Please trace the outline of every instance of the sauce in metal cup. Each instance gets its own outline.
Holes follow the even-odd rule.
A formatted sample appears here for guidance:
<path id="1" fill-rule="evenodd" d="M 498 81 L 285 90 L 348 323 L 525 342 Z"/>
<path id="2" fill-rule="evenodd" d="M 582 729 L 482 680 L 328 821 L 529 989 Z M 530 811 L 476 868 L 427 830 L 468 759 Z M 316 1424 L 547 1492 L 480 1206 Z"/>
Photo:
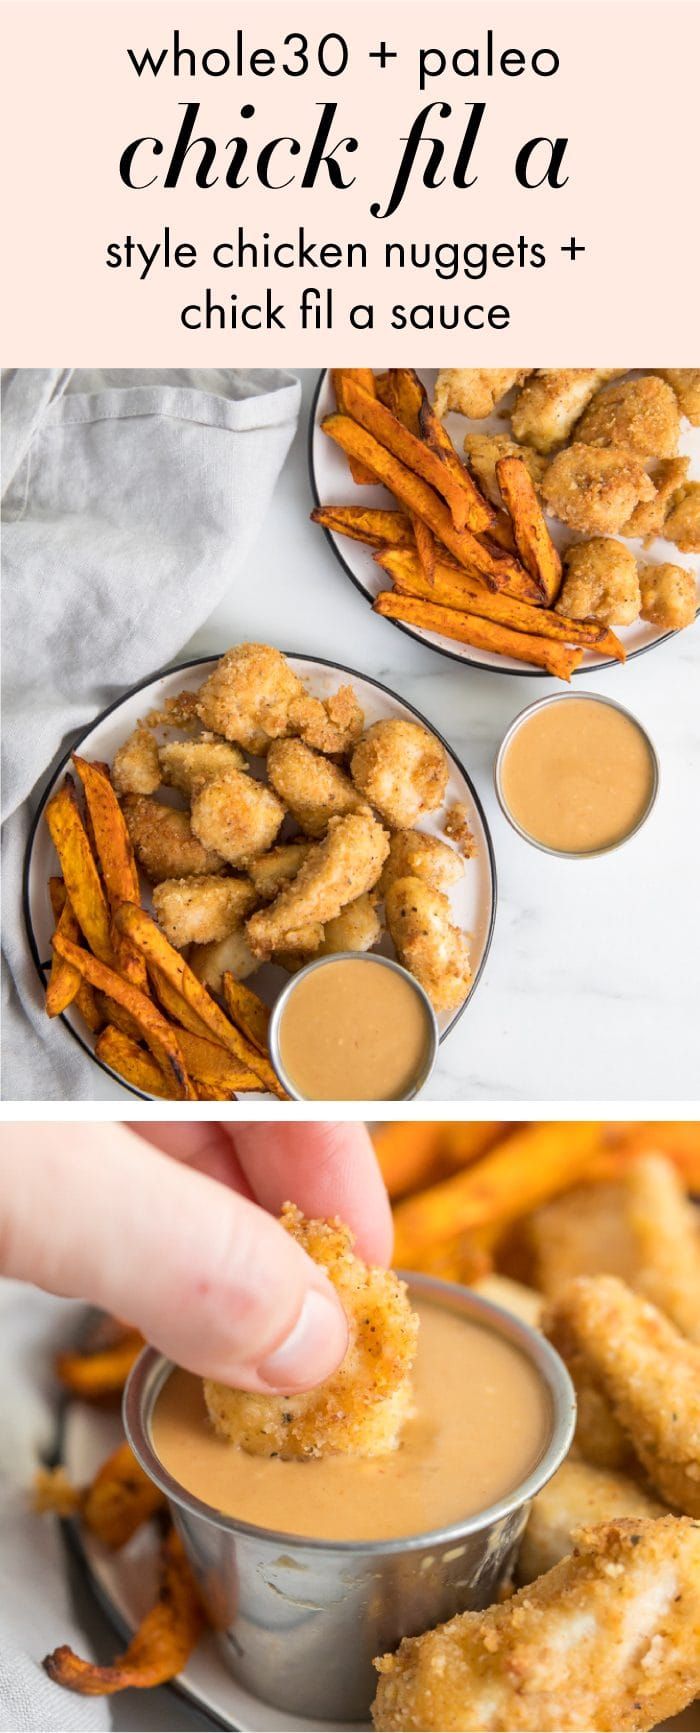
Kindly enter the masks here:
<path id="1" fill-rule="evenodd" d="M 270 1023 L 269 1042 L 272 1063 L 285 1090 L 295 1100 L 392 1100 L 413 1098 L 426 1083 L 435 1062 L 439 1038 L 435 1014 L 425 992 L 416 979 L 399 964 L 376 953 L 344 952 L 318 958 L 299 971 L 290 981 L 276 1002 Z"/>
<path id="2" fill-rule="evenodd" d="M 511 725 L 501 745 L 495 765 L 495 786 L 501 808 L 515 830 L 526 840 L 546 852 L 570 858 L 585 858 L 618 848 L 641 828 L 653 808 L 659 784 L 659 767 L 654 745 L 638 720 L 613 700 L 590 693 L 569 695 L 553 695 L 526 708 Z"/>

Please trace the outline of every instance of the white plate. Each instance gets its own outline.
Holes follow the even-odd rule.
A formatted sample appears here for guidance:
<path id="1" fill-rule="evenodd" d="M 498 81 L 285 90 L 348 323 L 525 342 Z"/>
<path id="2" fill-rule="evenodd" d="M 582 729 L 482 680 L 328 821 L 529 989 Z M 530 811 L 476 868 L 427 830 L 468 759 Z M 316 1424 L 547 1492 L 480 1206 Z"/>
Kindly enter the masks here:
<path id="1" fill-rule="evenodd" d="M 441 1039 L 452 1028 L 474 992 L 485 963 L 492 936 L 496 901 L 496 876 L 492 842 L 481 804 L 465 769 L 443 740 L 450 772 L 444 806 L 463 801 L 476 843 L 475 857 L 465 863 L 464 877 L 448 891 L 455 922 L 471 935 L 472 983 L 467 999 L 455 1011 L 438 1015 Z M 200 658 L 143 682 L 114 703 L 80 735 L 71 748 L 89 759 L 111 762 L 119 745 L 129 736 L 138 719 L 184 689 L 196 689 L 214 668 L 217 658 Z M 28 842 L 24 875 L 24 913 L 29 946 L 43 985 L 50 966 L 53 923 L 47 890 L 47 879 L 58 870 L 56 856 L 42 815 L 46 802 L 70 766 L 68 753 L 52 774 L 39 803 Z M 341 665 L 312 658 L 288 657 L 290 664 L 315 696 L 325 697 L 344 681 L 352 682 L 369 724 L 381 718 L 417 719 L 440 739 L 431 723 L 387 688 Z M 67 1029 L 94 1061 L 131 1094 L 152 1100 L 125 1082 L 94 1056 L 90 1038 L 75 1008 L 69 1007 L 50 1034 L 59 1041 Z M 253 979 L 256 989 L 270 1005 L 289 977 L 279 966 L 266 965 Z M 420 828 L 439 835 L 439 814 L 432 814 Z M 393 948 L 385 935 L 380 948 L 393 956 Z"/>
<path id="2" fill-rule="evenodd" d="M 309 465 L 311 486 L 316 505 L 326 506 L 354 504 L 382 507 L 395 503 L 384 487 L 359 486 L 352 481 L 345 454 L 321 430 L 321 421 L 336 408 L 330 371 L 321 374 L 312 405 L 309 430 Z M 546 670 L 534 668 L 504 655 L 463 645 L 424 629 L 392 620 L 393 625 L 441 653 L 463 663 L 521 677 L 550 678 Z M 324 531 L 344 571 L 371 602 L 381 590 L 390 587 L 385 573 L 374 561 L 372 550 L 363 544 L 330 531 Z M 694 571 L 698 585 L 698 604 L 700 608 L 700 559 L 679 552 L 673 544 L 658 538 L 646 549 L 639 538 L 626 543 L 637 556 L 651 562 L 672 562 Z M 614 628 L 630 659 L 676 635 L 639 620 L 627 628 Z M 509 432 L 509 423 L 496 416 L 476 422 L 451 413 L 444 420 L 460 456 L 466 432 Z M 683 423 L 679 451 L 691 458 L 690 475 L 700 477 L 700 430 Z M 620 665 L 586 649 L 576 674 Z M 584 540 L 553 519 L 548 520 L 553 539 L 560 548 L 575 540 Z M 432 398 L 436 370 L 417 370 L 420 378 Z"/>

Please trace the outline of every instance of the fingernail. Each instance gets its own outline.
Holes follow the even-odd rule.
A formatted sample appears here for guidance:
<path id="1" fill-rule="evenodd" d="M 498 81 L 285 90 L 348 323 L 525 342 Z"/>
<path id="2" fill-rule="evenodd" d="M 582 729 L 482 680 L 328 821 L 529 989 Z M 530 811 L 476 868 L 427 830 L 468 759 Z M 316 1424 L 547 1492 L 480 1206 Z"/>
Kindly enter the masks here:
<path id="1" fill-rule="evenodd" d="M 343 1358 L 347 1344 L 347 1328 L 340 1305 L 335 1299 L 315 1289 L 308 1289 L 301 1312 L 289 1336 L 258 1367 L 258 1377 L 272 1389 L 284 1394 L 311 1387 L 331 1374 Z"/>

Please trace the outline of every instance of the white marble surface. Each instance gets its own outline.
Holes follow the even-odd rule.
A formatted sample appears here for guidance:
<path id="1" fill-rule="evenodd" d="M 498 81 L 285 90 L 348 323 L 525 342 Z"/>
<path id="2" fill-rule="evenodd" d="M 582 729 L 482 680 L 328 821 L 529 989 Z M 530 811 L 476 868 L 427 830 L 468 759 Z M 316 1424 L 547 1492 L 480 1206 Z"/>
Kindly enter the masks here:
<path id="1" fill-rule="evenodd" d="M 661 789 L 652 817 L 638 836 L 615 853 L 588 861 L 555 860 L 521 840 L 502 816 L 493 791 L 492 766 L 497 746 L 509 722 L 527 704 L 555 689 L 556 683 L 463 668 L 410 639 L 373 613 L 334 558 L 323 534 L 307 521 L 311 505 L 306 456 L 307 421 L 315 374 L 305 374 L 301 423 L 265 527 L 243 576 L 182 654 L 218 653 L 237 640 L 266 639 L 288 650 L 335 658 L 381 680 L 419 708 L 449 740 L 474 781 L 491 827 L 498 871 L 498 906 L 493 943 L 484 975 L 462 1019 L 442 1046 L 439 1062 L 422 1102 L 679 1100 L 693 1097 L 698 1048 L 698 863 L 700 856 L 700 630 L 697 625 L 630 663 L 586 678 L 576 689 L 606 692 L 626 705 L 648 728 L 661 759 Z M 107 1100 L 116 1094 L 106 1078 L 95 1089 Z"/>

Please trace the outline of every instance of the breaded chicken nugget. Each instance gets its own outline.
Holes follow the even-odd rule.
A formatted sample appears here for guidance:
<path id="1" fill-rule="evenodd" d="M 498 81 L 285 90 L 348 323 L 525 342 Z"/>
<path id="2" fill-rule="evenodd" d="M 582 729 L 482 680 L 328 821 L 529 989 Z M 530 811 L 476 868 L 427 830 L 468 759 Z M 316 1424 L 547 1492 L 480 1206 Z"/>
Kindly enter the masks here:
<path id="1" fill-rule="evenodd" d="M 244 867 L 271 847 L 284 820 L 286 810 L 271 790 L 244 772 L 233 770 L 197 786 L 192 800 L 191 819 L 193 832 L 206 847 L 216 849 L 224 860 L 235 866 Z"/>
<path id="2" fill-rule="evenodd" d="M 369 1267 L 353 1252 L 354 1236 L 337 1218 L 329 1221 L 305 1219 L 297 1207 L 287 1202 L 282 1210 L 281 1223 L 314 1261 L 325 1269 L 339 1296 L 347 1317 L 349 1338 L 346 1356 L 335 1374 L 314 1389 L 288 1397 L 258 1395 L 232 1389 L 205 1379 L 205 1402 L 217 1433 L 250 1454 L 298 1459 L 341 1454 L 365 1457 L 381 1456 L 395 1450 L 412 1400 L 411 1374 L 417 1347 L 418 1319 L 411 1307 L 406 1286 L 392 1271 Z"/>
<path id="3" fill-rule="evenodd" d="M 346 755 L 361 736 L 364 724 L 364 714 L 352 686 L 343 685 L 325 701 L 307 694 L 291 702 L 289 713 L 290 727 L 313 749 L 327 754 Z"/>
<path id="4" fill-rule="evenodd" d="M 445 891 L 463 876 L 465 870 L 464 861 L 455 850 L 435 836 L 412 829 L 403 829 L 393 832 L 389 853 L 378 888 L 384 898 L 393 884 L 398 878 L 417 877 L 438 891 Z"/>
<path id="5" fill-rule="evenodd" d="M 648 1730 L 683 1708 L 700 1691 L 700 1524 L 670 1515 L 659 1519 L 623 1519 L 577 1532 L 575 1550 L 538 1581 L 486 1612 L 466 1612 L 423 1636 L 404 1639 L 397 1653 L 375 1662 L 381 1676 L 373 1710 L 375 1729 L 404 1733 L 463 1733 L 466 1729 L 490 1733 L 560 1733 L 564 1730 Z"/>
<path id="6" fill-rule="evenodd" d="M 469 467 L 481 489 L 495 506 L 500 507 L 503 503 L 496 471 L 497 462 L 504 457 L 520 457 L 525 464 L 537 490 L 540 486 L 547 464 L 547 459 L 530 447 L 518 444 L 503 434 L 483 433 L 468 433 L 463 443 Z"/>
<path id="7" fill-rule="evenodd" d="M 570 620 L 596 619 L 608 625 L 627 625 L 638 618 L 641 605 L 640 585 L 634 555 L 624 544 L 611 538 L 598 537 L 570 546 L 564 554 L 564 577 L 561 591 L 554 610 Z"/>
<path id="8" fill-rule="evenodd" d="M 623 447 L 645 458 L 670 458 L 676 454 L 680 430 L 680 416 L 674 392 L 666 382 L 653 375 L 646 376 L 613 384 L 596 393 L 577 426 L 577 437 L 581 442 L 604 447 Z"/>
<path id="9" fill-rule="evenodd" d="M 393 881 L 386 898 L 387 924 L 399 961 L 413 974 L 429 997 L 435 1011 L 448 1011 L 459 1007 L 468 992 L 472 978 L 467 937 L 464 932 L 452 923 L 449 900 L 442 892 L 435 890 L 418 877 L 405 877 Z"/>
<path id="10" fill-rule="evenodd" d="M 565 443 L 593 395 L 605 380 L 618 377 L 622 370 L 570 369 L 539 369 L 530 374 L 525 385 L 516 397 L 511 418 L 512 431 L 517 441 L 533 447 L 537 452 L 547 455 Z"/>
<path id="11" fill-rule="evenodd" d="M 230 973 L 236 981 L 244 981 L 258 969 L 260 961 L 251 951 L 247 941 L 244 926 L 237 927 L 223 939 L 211 943 L 192 945 L 187 962 L 197 978 L 215 994 L 223 997 L 223 977 L 226 972 Z"/>
<path id="12" fill-rule="evenodd" d="M 667 382 L 674 391 L 681 411 L 694 426 L 700 425 L 700 368 L 689 368 L 687 369 L 657 369 L 659 376 Z"/>
<path id="13" fill-rule="evenodd" d="M 566 1288 L 545 1317 L 545 1332 L 569 1365 L 575 1384 L 580 1367 L 607 1406 L 629 1447 L 664 1502 L 694 1517 L 700 1517 L 700 1346 L 684 1338 L 657 1308 L 636 1294 L 615 1277 L 578 1278 Z M 589 1456 L 589 1438 L 580 1438 L 580 1417 L 576 1435 L 585 1456 Z"/>
<path id="14" fill-rule="evenodd" d="M 373 948 L 381 936 L 381 927 L 372 894 L 365 893 L 346 906 L 337 917 L 326 924 L 322 941 L 318 947 L 320 954 L 325 955 L 349 951 L 366 952 Z"/>
<path id="15" fill-rule="evenodd" d="M 138 723 L 134 731 L 115 753 L 111 772 L 113 785 L 118 795 L 133 794 L 151 795 L 159 788 L 161 780 L 158 745 L 153 735 L 142 723 Z"/>
<path id="16" fill-rule="evenodd" d="M 672 497 L 670 510 L 665 520 L 663 531 L 664 537 L 676 545 L 680 551 L 691 553 L 700 553 L 700 481 L 689 481 Z"/>
<path id="17" fill-rule="evenodd" d="M 212 848 L 205 847 L 193 833 L 188 813 L 165 805 L 147 795 L 126 795 L 121 803 L 136 859 L 151 883 L 188 876 L 216 873 L 223 864 L 222 856 Z"/>
<path id="18" fill-rule="evenodd" d="M 680 630 L 692 624 L 695 619 L 698 606 L 697 587 L 694 573 L 673 563 L 661 563 L 640 568 L 639 577 L 641 596 L 641 618 L 668 630 Z"/>
<path id="19" fill-rule="evenodd" d="M 650 537 L 661 533 L 674 495 L 678 493 L 685 479 L 690 461 L 688 457 L 675 457 L 657 462 L 650 466 L 649 473 L 655 489 L 654 499 L 638 504 L 620 533 L 627 537 Z"/>
<path id="20" fill-rule="evenodd" d="M 290 703 L 304 695 L 303 685 L 280 652 L 267 645 L 243 644 L 227 651 L 199 691 L 197 703 L 197 714 L 205 727 L 242 746 L 255 755 L 265 754 L 271 740 L 291 732 L 288 715 Z"/>
<path id="21" fill-rule="evenodd" d="M 326 838 L 311 847 L 297 875 L 268 908 L 257 912 L 248 922 L 247 931 L 252 950 L 261 957 L 287 946 L 293 950 L 289 934 L 311 922 L 326 923 L 334 919 L 348 903 L 374 887 L 378 880 L 389 849 L 389 838 L 379 823 L 368 813 L 359 812 L 330 820 Z"/>
<path id="22" fill-rule="evenodd" d="M 286 808 L 290 811 L 303 831 L 310 837 L 319 838 L 325 834 L 330 818 L 361 810 L 366 804 L 359 795 L 348 775 L 329 759 L 314 751 L 298 737 L 273 742 L 268 753 L 267 766 L 269 781 Z"/>
<path id="23" fill-rule="evenodd" d="M 441 420 L 451 410 L 473 419 L 484 419 L 490 415 L 512 387 L 527 378 L 529 369 L 441 369 L 437 377 L 433 405 L 436 414 Z"/>
<path id="24" fill-rule="evenodd" d="M 190 796 L 197 784 L 225 774 L 229 771 L 245 768 L 245 758 L 238 748 L 226 742 L 204 739 L 200 740 L 168 743 L 159 749 L 160 770 L 163 782 Z"/>
<path id="25" fill-rule="evenodd" d="M 154 889 L 153 906 L 156 918 L 173 945 L 179 949 L 190 943 L 207 944 L 224 939 L 239 926 L 255 905 L 256 895 L 249 880 L 207 875 L 163 881 Z"/>
<path id="26" fill-rule="evenodd" d="M 385 719 L 372 724 L 356 747 L 351 760 L 351 775 L 356 787 L 392 830 L 413 826 L 421 816 L 439 807 L 444 799 L 448 778 L 447 760 L 440 742 L 420 724 L 398 719 Z"/>
<path id="27" fill-rule="evenodd" d="M 628 520 L 639 502 L 654 499 L 654 484 L 646 472 L 642 458 L 623 450 L 596 447 L 581 443 L 575 443 L 554 457 L 545 474 L 541 488 L 544 504 L 553 515 L 574 529 L 596 535 L 616 534 Z"/>
<path id="28" fill-rule="evenodd" d="M 311 843 L 305 838 L 295 838 L 287 843 L 278 844 L 275 848 L 250 863 L 249 874 L 260 901 L 271 901 L 296 876 L 311 847 Z"/>
<path id="29" fill-rule="evenodd" d="M 566 1461 L 534 1500 L 516 1562 L 515 1577 L 519 1585 L 531 1582 L 555 1566 L 573 1550 L 573 1531 L 583 1527 L 587 1528 L 619 1518 L 655 1518 L 667 1514 L 666 1507 L 647 1493 L 639 1483 L 628 1476 L 611 1472 L 571 1458 Z"/>

